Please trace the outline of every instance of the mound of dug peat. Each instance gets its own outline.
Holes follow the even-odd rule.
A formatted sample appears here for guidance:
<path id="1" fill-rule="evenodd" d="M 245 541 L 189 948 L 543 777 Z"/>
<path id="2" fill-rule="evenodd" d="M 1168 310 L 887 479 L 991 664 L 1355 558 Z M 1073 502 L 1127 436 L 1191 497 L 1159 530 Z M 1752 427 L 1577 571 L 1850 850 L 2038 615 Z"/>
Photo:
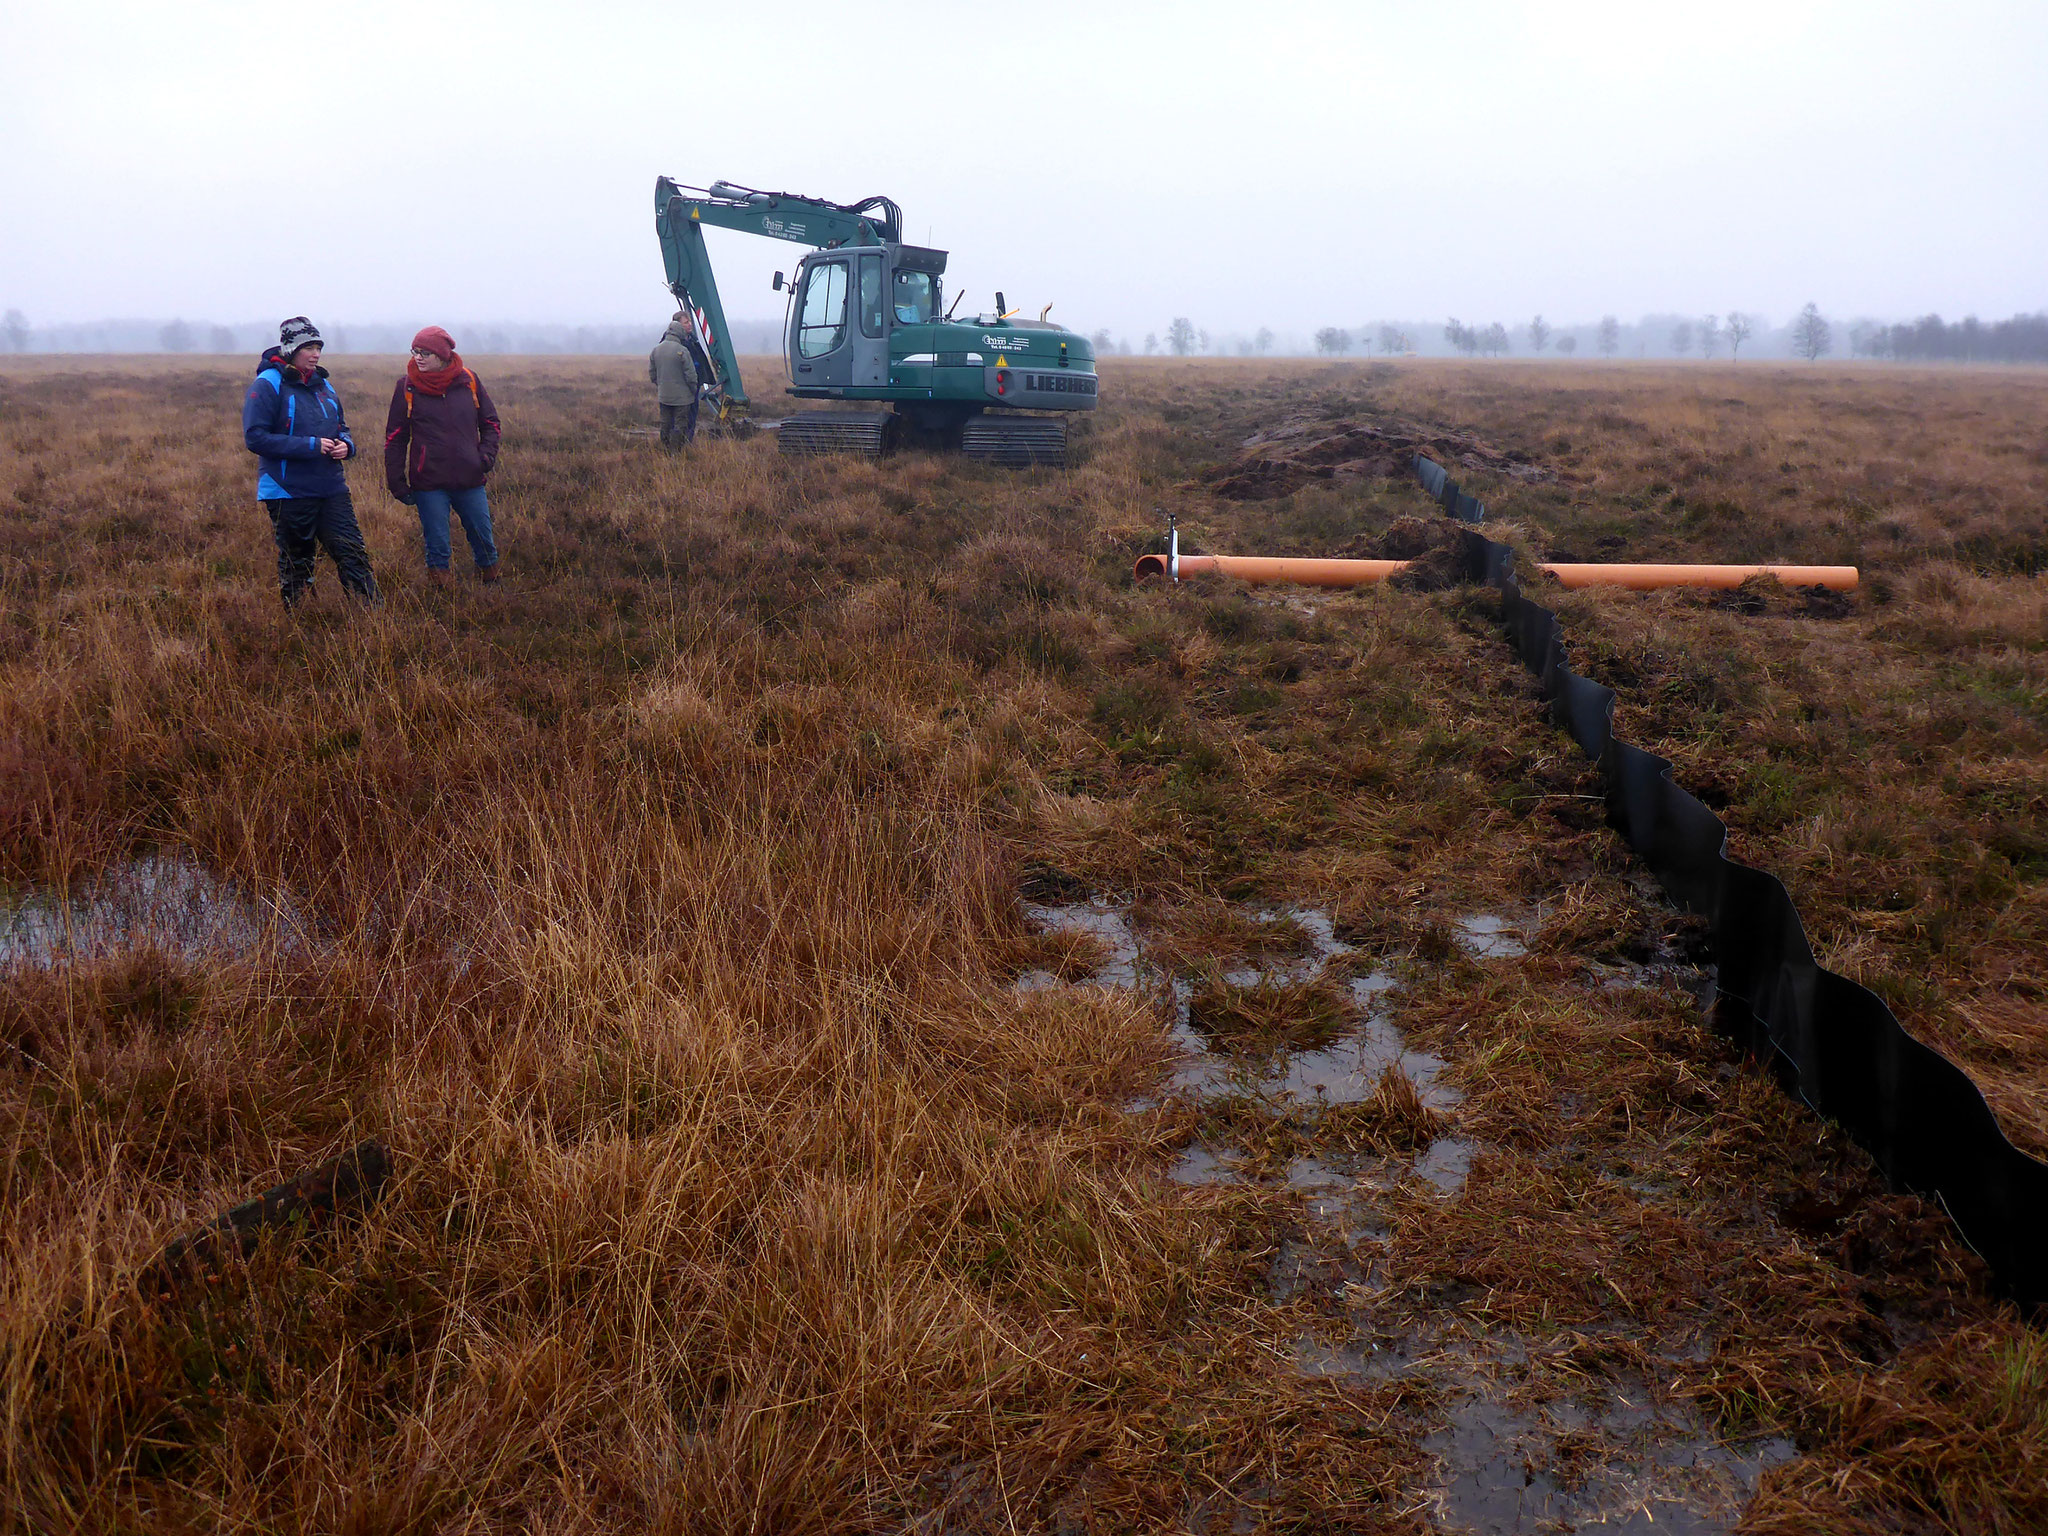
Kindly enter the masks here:
<path id="1" fill-rule="evenodd" d="M 1530 482 L 1552 481 L 1555 475 L 1518 451 L 1498 449 L 1464 433 L 1398 421 L 1370 424 L 1354 419 L 1298 414 L 1244 438 L 1236 457 L 1201 471 L 1196 479 L 1216 494 L 1232 501 L 1260 501 L 1286 496 L 1313 482 L 1359 477 L 1392 478 L 1409 476 L 1417 453 Z"/>
<path id="2" fill-rule="evenodd" d="M 1355 535 L 1332 551 L 1339 558 L 1408 560 L 1408 567 L 1389 578 L 1395 588 L 1412 591 L 1439 591 L 1459 584 L 1469 578 L 1462 528 L 1445 518 L 1426 519 L 1404 515 L 1380 533 Z"/>

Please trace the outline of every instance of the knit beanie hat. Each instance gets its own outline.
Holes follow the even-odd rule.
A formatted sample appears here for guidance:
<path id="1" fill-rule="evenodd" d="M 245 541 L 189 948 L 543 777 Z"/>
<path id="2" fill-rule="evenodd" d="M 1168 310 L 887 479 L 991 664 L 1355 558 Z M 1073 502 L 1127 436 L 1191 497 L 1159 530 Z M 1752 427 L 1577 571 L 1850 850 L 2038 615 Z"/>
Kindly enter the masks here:
<path id="1" fill-rule="evenodd" d="M 281 323 L 280 330 L 279 351 L 287 360 L 301 347 L 311 344 L 324 345 L 324 341 L 317 329 L 309 319 L 303 315 L 289 318 Z"/>
<path id="2" fill-rule="evenodd" d="M 421 329 L 414 337 L 411 344 L 413 348 L 427 350 L 439 357 L 445 366 L 454 357 L 456 349 L 452 337 L 444 328 L 430 325 Z"/>

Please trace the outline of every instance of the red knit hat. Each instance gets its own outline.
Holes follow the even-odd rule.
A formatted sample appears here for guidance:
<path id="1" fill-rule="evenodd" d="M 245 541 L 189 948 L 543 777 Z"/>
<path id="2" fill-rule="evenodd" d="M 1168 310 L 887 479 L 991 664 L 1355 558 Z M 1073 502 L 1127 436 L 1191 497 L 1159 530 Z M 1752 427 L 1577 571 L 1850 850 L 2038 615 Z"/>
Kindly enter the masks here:
<path id="1" fill-rule="evenodd" d="M 412 340 L 412 348 L 425 349 L 440 357 L 445 364 L 454 357 L 456 349 L 452 338 L 446 330 L 438 326 L 427 326 L 419 331 Z"/>

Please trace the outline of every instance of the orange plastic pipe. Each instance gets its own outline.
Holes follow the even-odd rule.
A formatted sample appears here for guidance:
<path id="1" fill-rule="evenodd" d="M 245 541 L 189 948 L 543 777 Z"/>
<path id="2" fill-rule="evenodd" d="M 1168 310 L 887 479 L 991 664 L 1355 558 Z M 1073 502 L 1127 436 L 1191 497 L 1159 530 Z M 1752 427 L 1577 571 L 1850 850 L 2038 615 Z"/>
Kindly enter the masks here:
<path id="1" fill-rule="evenodd" d="M 1607 584 L 1641 591 L 1683 586 L 1733 588 L 1755 575 L 1770 575 L 1787 585 L 1856 590 L 1860 571 L 1851 566 L 1632 564 L 1544 563 L 1537 567 L 1556 576 L 1567 589 Z M 1179 575 L 1223 574 L 1254 583 L 1288 582 L 1322 587 L 1352 587 L 1377 583 L 1404 568 L 1410 562 L 1387 560 L 1182 555 L 1178 557 Z M 1169 557 L 1152 553 L 1137 560 L 1133 575 L 1138 580 L 1169 575 Z"/>
<path id="2" fill-rule="evenodd" d="M 1859 582 L 1859 569 L 1851 566 L 1637 564 L 1543 563 L 1539 568 L 1555 576 L 1567 589 L 1599 585 L 1620 586 L 1635 590 L 1652 590 L 1679 586 L 1732 588 L 1757 575 L 1771 576 L 1787 586 L 1828 588 L 1839 591 L 1855 591 Z"/>
<path id="3" fill-rule="evenodd" d="M 1289 582 L 1302 585 L 1332 587 L 1352 587 L 1379 583 L 1405 567 L 1408 562 L 1395 560 L 1181 555 L 1179 559 L 1180 576 L 1216 573 L 1255 583 Z"/>

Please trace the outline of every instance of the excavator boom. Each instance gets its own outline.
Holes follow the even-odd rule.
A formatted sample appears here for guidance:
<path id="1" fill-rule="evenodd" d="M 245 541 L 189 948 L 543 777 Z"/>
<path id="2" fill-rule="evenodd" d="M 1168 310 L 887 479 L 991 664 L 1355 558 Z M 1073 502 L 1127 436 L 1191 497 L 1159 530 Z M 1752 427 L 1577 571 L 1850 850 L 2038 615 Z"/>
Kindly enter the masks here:
<path id="1" fill-rule="evenodd" d="M 670 289 L 699 335 L 714 372 L 713 384 L 721 415 L 727 402 L 748 403 L 702 232 L 707 225 L 823 248 L 872 245 L 900 240 L 901 213 L 892 200 L 876 197 L 848 206 L 786 193 L 769 193 L 718 181 L 709 189 L 687 188 L 664 176 L 656 184 L 656 225 Z"/>

